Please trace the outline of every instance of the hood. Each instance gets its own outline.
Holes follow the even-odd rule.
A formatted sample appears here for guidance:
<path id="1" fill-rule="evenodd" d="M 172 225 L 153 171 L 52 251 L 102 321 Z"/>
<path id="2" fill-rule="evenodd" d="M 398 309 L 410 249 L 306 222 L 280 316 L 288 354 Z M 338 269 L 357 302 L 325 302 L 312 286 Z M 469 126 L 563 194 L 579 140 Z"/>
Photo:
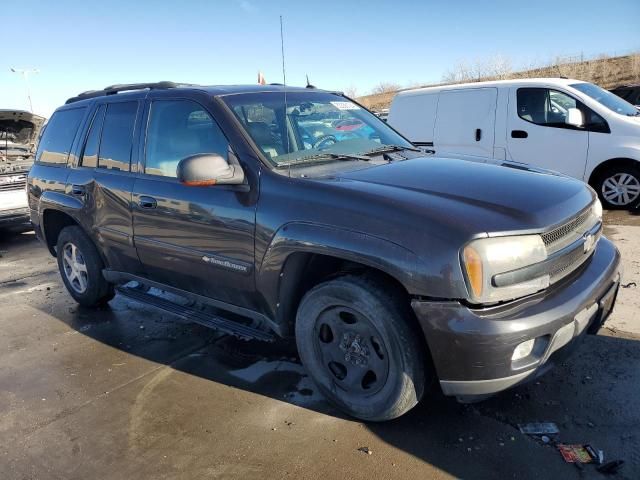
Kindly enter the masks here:
<path id="1" fill-rule="evenodd" d="M 11 149 L 12 147 L 22 149 L 26 148 L 30 151 L 33 151 L 40 131 L 46 119 L 27 111 L 15 110 L 0 110 L 0 149 Z"/>
<path id="2" fill-rule="evenodd" d="M 475 161 L 432 157 L 421 157 L 413 159 L 340 174 L 337 178 L 343 185 L 376 197 L 386 206 L 396 209 L 399 215 L 409 214 L 419 222 L 420 218 L 433 220 L 432 225 L 448 226 L 450 230 L 462 231 L 465 235 L 519 233 L 538 231 L 564 222 L 588 206 L 595 199 L 595 193 L 583 182 L 558 174 L 511 162 L 485 163 Z"/>

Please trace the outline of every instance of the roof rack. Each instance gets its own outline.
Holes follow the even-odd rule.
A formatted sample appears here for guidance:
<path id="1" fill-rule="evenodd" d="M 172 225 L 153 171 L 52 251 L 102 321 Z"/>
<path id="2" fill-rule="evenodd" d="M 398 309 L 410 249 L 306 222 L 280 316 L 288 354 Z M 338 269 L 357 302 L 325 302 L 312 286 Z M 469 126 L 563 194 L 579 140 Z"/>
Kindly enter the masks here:
<path id="1" fill-rule="evenodd" d="M 64 104 L 69 104 L 78 101 L 98 97 L 117 94 L 121 92 L 148 89 L 165 89 L 176 88 L 183 85 L 168 81 L 160 81 L 162 82 L 148 83 L 126 84 L 119 84 L 108 86 L 101 90 L 93 90 L 84 92 L 74 97 L 68 99 Z"/>

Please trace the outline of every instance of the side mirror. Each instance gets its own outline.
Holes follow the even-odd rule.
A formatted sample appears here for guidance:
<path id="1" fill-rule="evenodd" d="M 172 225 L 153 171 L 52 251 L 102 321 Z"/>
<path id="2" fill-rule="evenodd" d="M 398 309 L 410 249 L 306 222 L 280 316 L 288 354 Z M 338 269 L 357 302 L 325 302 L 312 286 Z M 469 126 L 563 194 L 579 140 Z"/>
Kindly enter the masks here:
<path id="1" fill-rule="evenodd" d="M 584 118 L 582 113 L 579 109 L 575 108 L 568 108 L 565 123 L 577 127 L 582 127 L 584 124 Z"/>
<path id="2" fill-rule="evenodd" d="M 197 154 L 185 158 L 180 161 L 177 167 L 177 178 L 183 184 L 189 186 L 207 186 L 225 184 L 243 184 L 245 179 L 243 170 L 237 162 L 230 164 L 217 154 Z"/>

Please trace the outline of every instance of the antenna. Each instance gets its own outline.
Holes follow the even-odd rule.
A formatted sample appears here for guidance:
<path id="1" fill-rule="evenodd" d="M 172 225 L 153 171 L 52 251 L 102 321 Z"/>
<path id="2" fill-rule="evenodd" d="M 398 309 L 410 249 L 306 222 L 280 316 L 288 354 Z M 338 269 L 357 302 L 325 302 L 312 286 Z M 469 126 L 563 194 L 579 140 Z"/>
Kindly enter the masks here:
<path id="1" fill-rule="evenodd" d="M 309 77 L 307 73 L 306 75 L 306 88 L 315 89 L 316 87 L 314 85 L 310 84 Z"/>
<path id="2" fill-rule="evenodd" d="M 289 129 L 288 125 L 287 116 L 287 100 L 286 79 L 285 60 L 284 45 L 283 22 L 283 17 L 284 16 L 280 15 L 280 27 L 281 45 L 282 67 L 283 82 L 284 104 L 284 110 L 283 114 L 285 131 L 286 139 L 286 152 L 288 155 L 290 148 Z M 289 167 L 289 177 L 290 175 L 290 165 Z"/>

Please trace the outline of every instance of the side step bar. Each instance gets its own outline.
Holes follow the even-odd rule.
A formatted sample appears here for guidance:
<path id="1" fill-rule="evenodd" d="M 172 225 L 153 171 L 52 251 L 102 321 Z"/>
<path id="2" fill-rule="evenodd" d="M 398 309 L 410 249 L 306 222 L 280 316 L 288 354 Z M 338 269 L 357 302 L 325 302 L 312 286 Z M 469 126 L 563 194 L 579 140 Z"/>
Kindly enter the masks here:
<path id="1" fill-rule="evenodd" d="M 248 326 L 222 317 L 209 314 L 184 306 L 134 288 L 124 287 L 118 287 L 117 292 L 133 300 L 150 305 L 175 315 L 185 320 L 197 323 L 244 340 L 259 340 L 269 342 L 274 342 L 275 336 L 271 333 Z"/>

